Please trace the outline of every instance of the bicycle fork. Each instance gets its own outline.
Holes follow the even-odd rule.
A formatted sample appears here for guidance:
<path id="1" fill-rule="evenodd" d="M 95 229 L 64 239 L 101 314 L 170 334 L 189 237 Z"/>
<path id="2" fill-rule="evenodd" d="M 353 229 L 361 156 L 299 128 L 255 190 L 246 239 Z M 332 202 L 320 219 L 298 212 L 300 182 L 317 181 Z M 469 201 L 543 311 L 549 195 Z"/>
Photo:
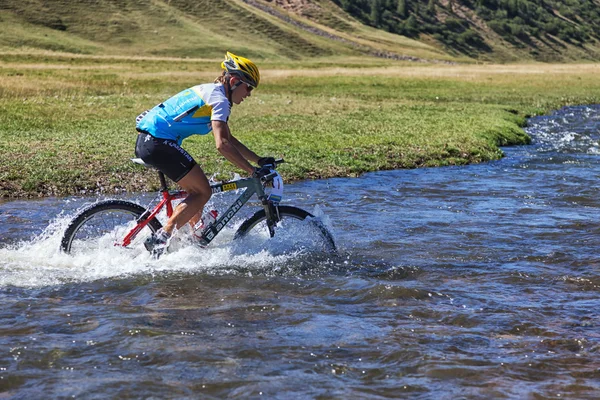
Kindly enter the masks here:
<path id="1" fill-rule="evenodd" d="M 275 229 L 280 219 L 279 209 L 273 202 L 269 201 L 265 198 L 261 199 L 264 207 L 267 218 L 266 222 L 269 230 L 270 238 L 274 237 L 275 233 Z"/>

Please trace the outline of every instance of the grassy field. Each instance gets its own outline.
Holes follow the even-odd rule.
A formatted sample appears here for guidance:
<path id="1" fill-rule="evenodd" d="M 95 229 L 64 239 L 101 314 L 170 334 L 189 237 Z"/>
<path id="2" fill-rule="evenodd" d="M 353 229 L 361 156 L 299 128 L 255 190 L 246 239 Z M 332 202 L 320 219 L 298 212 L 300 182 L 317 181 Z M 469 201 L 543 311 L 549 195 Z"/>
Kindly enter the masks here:
<path id="1" fill-rule="evenodd" d="M 565 105 L 600 103 L 600 64 L 558 65 L 450 65 L 403 63 L 366 58 L 344 59 L 345 68 L 339 68 L 340 61 L 330 57 L 303 62 L 261 62 L 262 84 L 243 105 L 234 107 L 230 124 L 235 135 L 261 155 L 285 156 L 288 163 L 281 167 L 286 180 L 338 176 L 355 176 L 367 171 L 428 166 L 458 165 L 497 159 L 503 155 L 498 146 L 528 143 L 522 128 L 527 116 L 545 113 Z M 4 52 L 0 57 L 0 197 L 28 197 L 102 192 L 154 190 L 158 183 L 155 175 L 131 163 L 136 135 L 133 122 L 138 114 L 188 86 L 213 80 L 219 72 L 217 59 L 197 60 L 189 59 L 62 55 L 54 53 L 31 55 Z M 225 178 L 234 170 L 217 152 L 211 135 L 189 139 L 183 144 L 209 174 L 216 173 Z"/>

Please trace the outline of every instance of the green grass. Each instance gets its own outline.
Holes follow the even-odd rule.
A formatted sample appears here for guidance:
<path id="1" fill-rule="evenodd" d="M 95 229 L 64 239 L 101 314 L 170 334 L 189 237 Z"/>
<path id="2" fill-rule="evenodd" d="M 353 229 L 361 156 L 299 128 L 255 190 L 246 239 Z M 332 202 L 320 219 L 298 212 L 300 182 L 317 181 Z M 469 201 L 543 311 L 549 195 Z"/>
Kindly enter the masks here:
<path id="1" fill-rule="evenodd" d="M 386 70 L 376 66 L 380 61 L 354 59 L 350 68 L 335 69 L 331 59 L 283 63 L 262 63 L 263 83 L 250 99 L 234 107 L 230 125 L 235 135 L 261 155 L 284 156 L 288 162 L 281 167 L 286 180 L 339 176 L 355 176 L 367 171 L 428 166 L 460 165 L 496 159 L 503 155 L 497 145 L 528 143 L 522 128 L 526 116 L 544 113 L 564 105 L 600 103 L 600 82 L 598 65 L 447 66 L 400 64 L 389 61 Z M 218 73 L 218 62 L 195 60 L 103 58 L 48 55 L 21 56 L 0 55 L 0 162 L 0 197 L 60 195 L 127 190 L 154 190 L 158 183 L 155 175 L 131 163 L 136 135 L 133 121 L 138 114 L 188 86 L 212 80 Z M 228 176 L 235 169 L 215 150 L 214 141 L 210 136 L 189 138 L 183 145 L 208 172 Z"/>

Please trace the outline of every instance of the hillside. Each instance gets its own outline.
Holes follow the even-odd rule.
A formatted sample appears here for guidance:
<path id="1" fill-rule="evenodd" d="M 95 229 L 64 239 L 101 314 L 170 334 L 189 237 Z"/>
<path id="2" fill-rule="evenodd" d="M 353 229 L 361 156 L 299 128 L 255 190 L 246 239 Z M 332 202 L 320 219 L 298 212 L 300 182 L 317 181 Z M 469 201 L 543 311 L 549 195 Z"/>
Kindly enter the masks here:
<path id="1" fill-rule="evenodd" d="M 599 60 L 600 56 L 600 0 L 357 0 L 102 0 L 6 0 L 0 3 L 0 51 L 49 51 L 94 55 L 156 56 L 200 58 L 221 58 L 224 49 L 260 59 L 287 61 L 303 59 L 344 58 L 371 56 L 414 61 L 466 61 L 470 59 L 492 61 L 537 60 L 542 61 Z"/>
<path id="2" fill-rule="evenodd" d="M 10 0 L 0 3 L 0 50 L 22 50 L 29 51 L 48 50 L 62 52 L 95 55 L 161 56 L 200 58 L 221 58 L 225 49 L 253 58 L 285 61 L 336 56 L 349 57 L 382 54 L 398 58 L 451 59 L 443 50 L 418 41 L 367 26 L 348 16 L 336 5 L 330 13 L 346 29 L 338 30 L 317 23 L 267 2 L 232 0 L 106 0 Z"/>
<path id="3" fill-rule="evenodd" d="M 450 53 L 495 61 L 518 61 L 527 59 L 550 62 L 576 60 L 600 60 L 600 0 L 332 0 L 338 5 L 364 23 L 397 34 L 440 45 Z"/>

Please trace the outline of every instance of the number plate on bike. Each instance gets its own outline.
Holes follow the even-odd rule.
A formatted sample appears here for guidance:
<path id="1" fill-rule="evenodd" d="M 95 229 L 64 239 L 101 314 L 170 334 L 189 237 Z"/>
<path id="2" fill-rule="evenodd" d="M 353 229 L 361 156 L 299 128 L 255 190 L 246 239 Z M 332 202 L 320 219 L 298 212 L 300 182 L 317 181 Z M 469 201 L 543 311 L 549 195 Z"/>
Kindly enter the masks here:
<path id="1" fill-rule="evenodd" d="M 279 174 L 277 172 L 277 176 L 273 178 L 272 185 L 272 189 L 270 194 L 269 195 L 268 199 L 274 203 L 277 204 L 282 201 L 283 191 L 283 180 Z M 271 171 L 274 172 L 276 171 Z"/>

